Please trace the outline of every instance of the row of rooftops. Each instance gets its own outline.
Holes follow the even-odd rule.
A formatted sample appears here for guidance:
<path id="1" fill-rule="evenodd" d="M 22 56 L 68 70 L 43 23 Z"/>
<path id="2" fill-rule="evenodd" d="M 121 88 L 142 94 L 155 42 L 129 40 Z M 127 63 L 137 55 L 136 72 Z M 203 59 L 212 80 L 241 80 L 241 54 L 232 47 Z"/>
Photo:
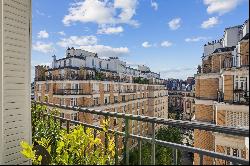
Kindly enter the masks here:
<path id="1" fill-rule="evenodd" d="M 80 49 L 76 49 L 73 47 L 69 48 L 68 46 L 68 49 L 66 51 L 66 57 L 60 59 L 56 59 L 56 56 L 55 55 L 53 56 L 54 60 L 54 62 L 57 62 L 69 59 L 74 58 L 85 60 L 86 60 L 86 56 L 93 56 L 94 58 L 98 58 L 98 59 L 108 61 L 115 60 L 119 60 L 119 58 L 117 57 L 110 57 L 107 59 L 103 59 L 98 57 L 98 54 L 97 53 L 93 53 L 85 50 Z M 145 71 L 130 67 L 131 66 L 128 66 L 121 64 L 126 70 L 132 70 L 137 71 L 143 73 L 152 73 L 152 74 L 160 76 L 160 74 L 153 72 L 146 66 L 142 65 L 140 66 L 143 67 L 147 68 L 149 69 Z M 80 51 L 84 52 L 79 55 L 73 55 L 68 52 L 71 51 L 79 51 L 82 52 Z M 109 70 L 106 70 L 114 73 L 118 73 L 117 72 Z M 88 55 L 83 54 L 86 52 Z M 91 70 L 92 70 L 92 68 L 88 68 Z M 50 69 L 50 70 L 54 70 L 52 69 L 54 68 Z M 86 66 L 85 68 L 87 69 Z M 126 63 L 125 61 L 124 63 Z"/>

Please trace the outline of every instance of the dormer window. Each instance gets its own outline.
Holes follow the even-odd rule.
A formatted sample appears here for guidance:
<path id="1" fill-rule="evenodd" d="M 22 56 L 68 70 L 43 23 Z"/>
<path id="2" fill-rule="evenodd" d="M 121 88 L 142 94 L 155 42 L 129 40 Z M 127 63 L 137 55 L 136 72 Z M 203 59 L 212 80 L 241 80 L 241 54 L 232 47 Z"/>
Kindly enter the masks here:
<path id="1" fill-rule="evenodd" d="M 95 64 L 94 59 L 92 59 L 92 65 L 94 68 Z"/>

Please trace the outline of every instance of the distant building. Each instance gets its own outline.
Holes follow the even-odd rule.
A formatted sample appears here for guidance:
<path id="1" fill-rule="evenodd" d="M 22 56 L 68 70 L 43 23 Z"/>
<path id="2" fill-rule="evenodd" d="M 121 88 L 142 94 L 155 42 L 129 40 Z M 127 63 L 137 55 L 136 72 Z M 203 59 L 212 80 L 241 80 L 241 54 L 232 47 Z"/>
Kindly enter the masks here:
<path id="1" fill-rule="evenodd" d="M 195 121 L 198 121 L 223 126 L 227 126 L 239 128 L 249 128 L 249 30 L 248 25 L 249 19 L 242 26 L 238 26 L 227 28 L 225 30 L 223 40 L 223 46 L 214 50 L 213 52 L 202 58 L 202 69 L 195 77 L 195 92 L 196 96 L 195 101 Z M 194 147 L 200 148 L 242 158 L 249 159 L 249 144 L 248 142 L 249 138 L 232 136 L 227 134 L 220 134 L 213 132 L 207 132 L 199 130 L 194 130 Z M 207 165 L 215 164 L 220 165 L 230 165 L 231 163 L 205 156 L 202 162 Z M 199 164 L 199 155 L 195 154 L 194 159 L 194 164 Z"/>
<path id="2" fill-rule="evenodd" d="M 106 111 L 123 113 L 137 115 L 142 115 L 163 118 L 168 118 L 168 93 L 159 74 L 150 71 L 148 67 L 144 66 L 140 66 L 136 69 L 128 67 L 125 62 L 113 57 L 106 59 L 99 58 L 97 54 L 74 48 L 70 48 L 66 50 L 66 56 L 61 59 L 56 59 L 56 56 L 53 57 L 52 67 L 44 66 L 36 66 L 35 85 L 35 100 L 48 103 L 69 106 L 74 106 Z M 103 117 L 101 116 L 66 110 L 61 110 L 61 116 L 68 119 L 77 120 L 95 125 L 99 125 Z M 144 135 L 151 134 L 151 127 L 143 123 L 133 121 L 130 125 L 130 133 Z M 116 128 L 123 132 L 125 123 L 119 119 L 112 119 L 110 128 Z M 160 125 L 156 125 L 156 130 L 159 129 Z M 131 145 L 135 143 L 131 141 Z"/>

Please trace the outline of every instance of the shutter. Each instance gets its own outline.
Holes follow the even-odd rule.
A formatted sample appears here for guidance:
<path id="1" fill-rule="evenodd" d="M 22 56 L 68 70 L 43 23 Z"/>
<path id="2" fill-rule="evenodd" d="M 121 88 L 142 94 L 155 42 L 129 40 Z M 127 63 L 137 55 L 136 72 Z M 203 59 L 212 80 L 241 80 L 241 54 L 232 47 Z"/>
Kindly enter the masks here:
<path id="1" fill-rule="evenodd" d="M 0 20 L 1 24 L 0 31 L 1 44 L 0 49 L 0 89 L 0 164 L 14 165 L 21 164 L 28 164 L 29 162 L 20 153 L 21 149 L 20 144 L 21 141 L 25 141 L 31 144 L 31 128 L 30 95 L 31 87 L 30 83 L 31 59 L 31 0 L 0 0 Z"/>

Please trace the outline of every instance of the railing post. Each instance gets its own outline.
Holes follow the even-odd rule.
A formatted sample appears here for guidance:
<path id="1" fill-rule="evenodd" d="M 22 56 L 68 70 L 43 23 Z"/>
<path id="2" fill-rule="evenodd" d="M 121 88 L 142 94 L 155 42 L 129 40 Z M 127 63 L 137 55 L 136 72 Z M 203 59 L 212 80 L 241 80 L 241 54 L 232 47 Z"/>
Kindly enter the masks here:
<path id="1" fill-rule="evenodd" d="M 173 165 L 177 165 L 178 163 L 178 150 L 174 148 L 173 149 Z"/>
<path id="2" fill-rule="evenodd" d="M 142 146 L 142 141 L 139 137 L 138 139 L 139 153 L 139 163 L 137 164 L 141 165 L 142 163 L 142 159 L 141 161 L 142 157 L 142 152 L 141 154 Z"/>
<path id="3" fill-rule="evenodd" d="M 93 133 L 94 139 L 96 139 L 97 133 L 96 129 L 94 129 L 94 135 Z M 94 143 L 94 151 L 96 151 L 96 145 Z"/>
<path id="4" fill-rule="evenodd" d="M 129 141 L 128 143 L 129 139 L 129 120 L 126 116 L 125 119 L 125 151 L 126 165 L 129 165 Z"/>
<path id="5" fill-rule="evenodd" d="M 67 132 L 69 135 L 69 131 L 70 125 L 69 120 L 67 120 L 66 123 Z"/>
<path id="6" fill-rule="evenodd" d="M 155 124 L 153 121 L 152 126 L 152 133 L 153 131 L 152 136 L 152 142 L 151 157 L 151 165 L 155 165 Z"/>
<path id="7" fill-rule="evenodd" d="M 105 154 L 107 154 L 108 142 L 108 136 L 106 131 L 105 133 Z M 108 116 L 105 116 L 105 123 L 109 122 L 108 121 Z M 106 125 L 105 127 L 107 127 Z M 107 128 L 107 130 L 108 130 L 108 129 Z"/>
<path id="8" fill-rule="evenodd" d="M 201 154 L 199 154 L 200 161 L 199 164 L 202 165 L 203 165 L 203 155 Z"/>
<path id="9" fill-rule="evenodd" d="M 115 165 L 118 165 L 118 146 L 119 148 L 118 140 L 118 136 L 116 128 L 115 130 Z"/>

